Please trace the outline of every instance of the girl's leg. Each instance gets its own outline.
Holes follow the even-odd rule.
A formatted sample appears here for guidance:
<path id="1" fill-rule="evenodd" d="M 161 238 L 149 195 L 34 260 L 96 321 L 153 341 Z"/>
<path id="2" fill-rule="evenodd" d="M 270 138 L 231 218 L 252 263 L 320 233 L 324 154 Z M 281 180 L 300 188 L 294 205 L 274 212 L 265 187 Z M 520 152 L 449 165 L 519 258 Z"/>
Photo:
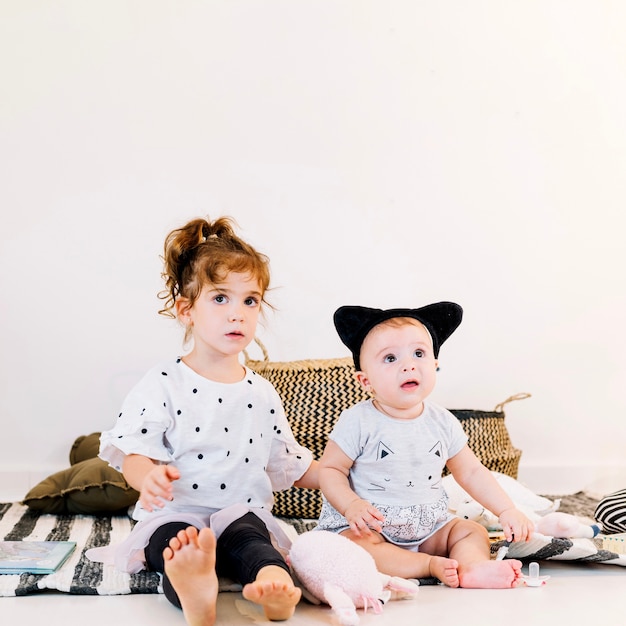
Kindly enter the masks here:
<path id="1" fill-rule="evenodd" d="M 180 522 L 172 522 L 159 527 L 150 538 L 149 542 L 145 549 L 146 562 L 149 569 L 163 574 L 163 589 L 165 597 L 173 604 L 181 609 L 180 601 L 170 582 L 168 577 L 164 572 L 164 562 L 163 553 L 165 548 L 169 547 L 170 540 L 176 536 L 178 532 L 187 528 L 188 524 Z"/>
<path id="2" fill-rule="evenodd" d="M 423 552 L 414 552 L 386 541 L 383 536 L 374 531 L 369 535 L 356 536 L 352 531 L 348 530 L 341 533 L 363 547 L 374 559 L 378 570 L 382 573 L 403 578 L 422 578 L 435 577 L 448 586 L 453 587 L 459 587 L 459 581 L 457 569 L 458 565 L 456 560 L 439 555 L 434 555 Z"/>
<path id="3" fill-rule="evenodd" d="M 262 520 L 251 511 L 229 525 L 222 533 L 217 542 L 217 554 L 218 570 L 221 575 L 227 576 L 244 585 L 243 594 L 245 598 L 262 606 L 267 618 L 271 620 L 285 620 L 292 616 L 302 593 L 294 584 L 284 559 L 272 544 L 268 530 Z"/>
<path id="4" fill-rule="evenodd" d="M 216 542 L 213 532 L 209 528 L 197 529 L 184 523 L 170 523 L 159 528 L 152 536 L 145 551 L 147 563 L 150 568 L 163 573 L 163 584 L 164 594 L 172 604 L 182 609 L 188 626 L 213 626 L 216 618 L 216 605 L 218 590 L 218 582 L 215 570 L 215 556 Z"/>

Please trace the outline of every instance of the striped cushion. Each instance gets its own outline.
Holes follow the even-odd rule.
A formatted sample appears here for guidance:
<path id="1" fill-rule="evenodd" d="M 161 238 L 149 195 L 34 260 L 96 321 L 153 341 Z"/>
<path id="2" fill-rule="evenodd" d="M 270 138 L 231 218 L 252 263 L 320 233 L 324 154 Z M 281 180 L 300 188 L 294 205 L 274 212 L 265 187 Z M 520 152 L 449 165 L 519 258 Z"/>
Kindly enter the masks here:
<path id="1" fill-rule="evenodd" d="M 602 524 L 605 533 L 609 534 L 626 532 L 626 489 L 618 491 L 606 496 L 600 501 L 595 510 L 594 516 L 597 521 Z"/>

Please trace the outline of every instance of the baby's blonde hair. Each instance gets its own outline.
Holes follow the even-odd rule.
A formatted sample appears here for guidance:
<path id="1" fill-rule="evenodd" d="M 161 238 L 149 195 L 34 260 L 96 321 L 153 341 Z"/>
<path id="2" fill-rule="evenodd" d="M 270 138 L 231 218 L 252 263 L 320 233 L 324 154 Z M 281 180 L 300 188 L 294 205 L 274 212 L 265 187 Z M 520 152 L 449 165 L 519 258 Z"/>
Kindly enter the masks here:
<path id="1" fill-rule="evenodd" d="M 164 306 L 158 313 L 171 318 L 175 318 L 175 302 L 180 297 L 186 298 L 192 307 L 206 284 L 214 285 L 224 281 L 229 272 L 248 273 L 258 281 L 263 303 L 267 304 L 265 294 L 269 288 L 270 278 L 269 259 L 235 234 L 233 218 L 221 217 L 212 222 L 203 218 L 193 219 L 182 227 L 171 231 L 166 237 L 164 245 L 162 278 L 165 282 L 165 289 L 159 292 L 158 297 L 164 301 Z M 185 341 L 189 338 L 190 328 L 186 328 Z"/>
<path id="2" fill-rule="evenodd" d="M 372 328 L 370 331 L 378 328 L 385 327 L 400 328 L 404 326 L 411 325 L 417 326 L 421 327 L 425 329 L 430 339 L 432 345 L 432 336 L 427 326 L 420 321 L 414 318 L 406 316 L 408 317 L 394 317 L 384 320 Z"/>
<path id="3" fill-rule="evenodd" d="M 373 332 L 387 328 L 401 328 L 405 326 L 411 325 L 423 328 L 426 332 L 430 340 L 432 347 L 433 345 L 433 341 L 432 336 L 427 326 L 420 321 L 414 318 L 406 316 L 407 317 L 399 316 L 386 319 L 380 322 L 371 329 L 363 340 L 363 345 L 365 341 Z"/>

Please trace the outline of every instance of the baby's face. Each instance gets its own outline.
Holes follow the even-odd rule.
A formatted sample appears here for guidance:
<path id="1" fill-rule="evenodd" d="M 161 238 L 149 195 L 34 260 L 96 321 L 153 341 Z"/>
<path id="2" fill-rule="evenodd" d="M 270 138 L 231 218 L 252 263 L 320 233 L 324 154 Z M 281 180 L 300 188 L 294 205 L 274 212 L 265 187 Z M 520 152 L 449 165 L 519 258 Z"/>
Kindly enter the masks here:
<path id="1" fill-rule="evenodd" d="M 365 388 L 373 394 L 376 402 L 383 411 L 394 417 L 417 417 L 423 411 L 423 401 L 433 390 L 436 380 L 437 361 L 434 357 L 434 353 L 431 336 L 423 325 L 415 320 L 396 319 L 381 323 L 370 331 L 362 345 L 360 357 L 362 371 L 359 375 L 359 379 Z"/>

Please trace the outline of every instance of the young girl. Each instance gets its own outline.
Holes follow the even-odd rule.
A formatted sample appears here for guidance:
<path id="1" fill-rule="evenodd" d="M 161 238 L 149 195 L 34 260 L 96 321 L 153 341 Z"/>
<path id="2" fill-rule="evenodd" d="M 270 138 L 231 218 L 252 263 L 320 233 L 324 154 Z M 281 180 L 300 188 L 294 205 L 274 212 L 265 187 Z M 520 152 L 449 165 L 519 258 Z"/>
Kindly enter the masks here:
<path id="1" fill-rule="evenodd" d="M 167 236 L 164 248 L 164 308 L 160 313 L 177 318 L 185 329 L 185 340 L 193 339 L 193 347 L 187 355 L 162 363 L 148 372 L 127 397 L 114 427 L 101 435 L 100 456 L 122 472 L 130 485 L 141 493 L 133 516 L 139 521 L 128 539 L 114 551 L 115 565 L 125 571 L 137 571 L 145 567 L 162 573 L 165 597 L 182 609 L 189 626 L 209 626 L 215 623 L 219 573 L 243 584 L 243 597 L 262 606 L 268 620 L 285 620 L 293 614 L 301 592 L 295 587 L 283 557 L 290 543 L 272 516 L 273 492 L 295 485 L 317 489 L 317 463 L 310 452 L 295 441 L 277 393 L 269 382 L 240 363 L 239 355 L 254 337 L 258 318 L 270 282 L 268 258 L 236 236 L 231 219 L 223 217 L 212 222 L 196 218 Z"/>
<path id="2" fill-rule="evenodd" d="M 448 411 L 426 400 L 435 385 L 439 348 L 461 322 L 462 309 L 454 303 L 442 302 L 415 309 L 382 310 L 356 306 L 342 307 L 336 311 L 334 321 L 340 337 L 352 352 L 359 382 L 373 397 L 343 412 L 330 436 L 320 463 L 320 484 L 325 497 L 318 528 L 340 532 L 364 547 L 374 558 L 379 570 L 385 574 L 407 578 L 436 577 L 450 587 L 507 588 L 518 586 L 521 575 L 521 564 L 518 560 L 492 561 L 487 531 L 478 523 L 453 516 L 448 511 L 448 498 L 442 485 L 442 472 L 445 465 L 460 485 L 482 505 L 498 515 L 507 540 L 527 540 L 533 529 L 533 523 L 517 509 L 492 475 L 480 462 L 467 445 L 467 437 L 457 419 Z"/>

